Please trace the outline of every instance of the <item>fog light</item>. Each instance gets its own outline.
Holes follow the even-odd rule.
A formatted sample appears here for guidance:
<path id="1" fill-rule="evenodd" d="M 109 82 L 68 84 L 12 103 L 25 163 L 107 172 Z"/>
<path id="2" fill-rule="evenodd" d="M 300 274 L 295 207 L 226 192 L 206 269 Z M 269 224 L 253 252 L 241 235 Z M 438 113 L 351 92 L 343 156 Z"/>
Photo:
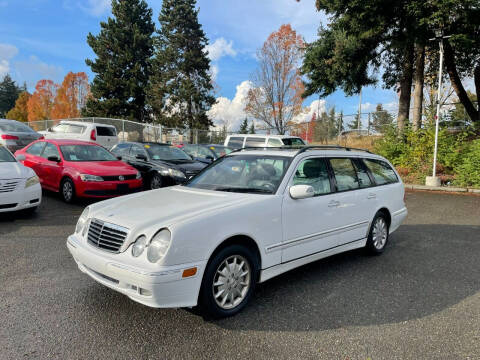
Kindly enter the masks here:
<path id="1" fill-rule="evenodd" d="M 151 296 L 152 294 L 153 293 L 149 290 L 141 288 L 139 288 L 139 291 L 140 295 L 147 296 Z"/>

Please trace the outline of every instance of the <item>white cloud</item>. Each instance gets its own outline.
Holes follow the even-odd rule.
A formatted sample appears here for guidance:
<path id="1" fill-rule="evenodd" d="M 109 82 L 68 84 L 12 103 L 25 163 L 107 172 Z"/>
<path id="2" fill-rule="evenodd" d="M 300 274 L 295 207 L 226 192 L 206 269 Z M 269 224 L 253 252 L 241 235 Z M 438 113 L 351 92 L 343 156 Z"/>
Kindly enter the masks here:
<path id="1" fill-rule="evenodd" d="M 47 64 L 41 61 L 35 56 L 30 56 L 29 60 L 23 61 L 18 61 L 14 63 L 14 66 L 16 74 L 16 78 L 21 79 L 21 81 L 26 81 L 28 88 L 33 88 L 38 80 L 45 79 L 50 79 L 56 82 L 61 82 L 64 72 L 62 68 L 57 66 Z"/>
<path id="2" fill-rule="evenodd" d="M 317 114 L 317 115 L 327 111 L 326 108 L 326 101 L 324 100 L 314 100 L 310 105 L 310 106 L 305 107 L 301 113 L 293 118 L 292 121 L 299 123 L 304 122 L 308 122 L 311 120 L 314 113 Z"/>
<path id="3" fill-rule="evenodd" d="M 238 130 L 241 122 L 247 115 L 244 110 L 246 103 L 246 97 L 249 91 L 254 85 L 249 81 L 244 81 L 236 87 L 236 93 L 233 99 L 231 100 L 225 97 L 221 97 L 217 98 L 217 103 L 213 105 L 207 114 L 209 118 L 213 121 L 216 126 L 226 125 L 228 130 L 233 131 Z"/>
<path id="4" fill-rule="evenodd" d="M 206 51 L 208 51 L 208 57 L 213 61 L 218 61 L 221 57 L 228 56 L 235 57 L 237 53 L 233 46 L 233 41 L 229 41 L 229 42 L 222 37 L 216 39 L 213 43 L 206 46 Z"/>
<path id="5" fill-rule="evenodd" d="M 111 4 L 111 0 L 87 0 L 87 2 L 86 6 L 82 4 L 79 3 L 79 7 L 91 15 L 98 17 L 103 14 L 107 11 L 110 10 Z"/>
<path id="6" fill-rule="evenodd" d="M 18 50 L 15 46 L 8 44 L 4 44 L 0 43 L 0 76 L 2 76 L 10 72 L 10 60 L 18 54 Z"/>
<path id="7" fill-rule="evenodd" d="M 216 82 L 219 70 L 219 69 L 218 65 L 214 64 L 212 66 L 211 64 L 210 70 L 211 78 L 213 82 Z"/>

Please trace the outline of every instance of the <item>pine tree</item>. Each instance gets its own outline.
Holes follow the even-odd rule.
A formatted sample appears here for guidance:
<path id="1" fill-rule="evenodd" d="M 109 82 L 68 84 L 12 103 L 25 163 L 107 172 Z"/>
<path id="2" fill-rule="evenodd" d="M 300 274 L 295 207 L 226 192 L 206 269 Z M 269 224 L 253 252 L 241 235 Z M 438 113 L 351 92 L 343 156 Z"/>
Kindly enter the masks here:
<path id="1" fill-rule="evenodd" d="M 375 130 L 376 131 L 382 133 L 386 131 L 387 126 L 392 124 L 393 122 L 393 117 L 390 113 L 383 109 L 383 108 L 382 104 L 378 104 L 376 107 L 376 111 L 372 114 L 372 125 Z"/>
<path id="2" fill-rule="evenodd" d="M 90 33 L 87 38 L 88 43 L 96 54 L 96 60 L 87 59 L 86 63 L 96 75 L 91 86 L 92 98 L 88 101 L 84 114 L 90 116 L 121 117 L 143 122 L 149 121 L 149 112 L 146 103 L 146 90 L 151 72 L 150 59 L 153 54 L 153 44 L 152 35 L 155 29 L 152 19 L 152 11 L 144 0 L 112 0 L 112 15 L 107 22 L 101 22 L 101 31 L 96 37 Z"/>
<path id="3" fill-rule="evenodd" d="M 359 114 L 357 113 L 354 118 L 352 122 L 348 124 L 348 128 L 351 130 L 357 130 L 361 129 L 361 119 Z"/>
<path id="4" fill-rule="evenodd" d="M 19 95 L 22 91 L 16 84 L 12 79 L 9 74 L 6 74 L 3 79 L 0 83 L 0 118 L 4 118 L 7 112 L 13 108 L 17 99 Z"/>
<path id="5" fill-rule="evenodd" d="M 255 129 L 254 123 L 253 120 L 249 128 L 248 133 L 251 134 L 255 134 L 255 132 L 256 134 Z"/>
<path id="6" fill-rule="evenodd" d="M 336 137 L 338 133 L 337 127 L 336 124 L 336 118 L 335 107 L 332 107 L 329 112 L 328 117 L 328 138 L 331 139 Z"/>
<path id="7" fill-rule="evenodd" d="M 242 123 L 239 129 L 239 134 L 247 134 L 248 132 L 248 122 L 247 118 L 245 118 Z"/>
<path id="8" fill-rule="evenodd" d="M 216 101 L 212 95 L 213 85 L 209 74 L 210 66 L 210 61 L 205 50 L 208 40 L 198 21 L 198 12 L 195 8 L 196 0 L 164 0 L 159 17 L 160 28 L 154 40 L 155 48 L 155 53 L 153 61 L 153 73 L 151 85 L 149 89 L 149 101 L 155 115 L 163 125 L 205 129 L 213 124 L 205 114 Z"/>
<path id="9" fill-rule="evenodd" d="M 340 114 L 337 121 L 337 135 L 338 135 L 345 130 L 344 125 L 344 119 L 343 109 L 340 113 Z"/>

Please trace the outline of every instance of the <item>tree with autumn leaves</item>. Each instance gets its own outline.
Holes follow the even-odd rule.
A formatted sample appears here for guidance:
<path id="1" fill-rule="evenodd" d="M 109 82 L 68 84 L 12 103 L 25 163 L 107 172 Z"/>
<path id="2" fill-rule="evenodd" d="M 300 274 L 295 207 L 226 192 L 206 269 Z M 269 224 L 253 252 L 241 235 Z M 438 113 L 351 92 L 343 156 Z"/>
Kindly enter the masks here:
<path id="1" fill-rule="evenodd" d="M 262 122 L 267 126 L 274 129 L 280 134 L 284 134 L 290 121 L 302 111 L 304 86 L 299 71 L 304 48 L 304 39 L 289 25 L 282 25 L 279 30 L 272 33 L 265 42 L 257 54 L 259 66 L 252 79 L 254 86 L 248 93 L 245 112 Z"/>
<path id="2" fill-rule="evenodd" d="M 65 77 L 60 87 L 57 92 L 51 114 L 51 119 L 75 118 L 81 116 L 81 111 L 85 106 L 90 93 L 90 88 L 87 75 L 83 72 L 75 73 L 69 72 Z"/>

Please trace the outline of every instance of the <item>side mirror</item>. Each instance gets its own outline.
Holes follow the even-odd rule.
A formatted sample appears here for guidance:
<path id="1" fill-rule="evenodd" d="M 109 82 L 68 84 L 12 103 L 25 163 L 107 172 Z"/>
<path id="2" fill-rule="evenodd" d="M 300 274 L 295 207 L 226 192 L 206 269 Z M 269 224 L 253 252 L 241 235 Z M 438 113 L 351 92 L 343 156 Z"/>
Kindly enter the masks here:
<path id="1" fill-rule="evenodd" d="M 46 159 L 49 161 L 56 162 L 58 163 L 62 160 L 57 156 L 50 156 Z"/>
<path id="2" fill-rule="evenodd" d="M 26 159 L 26 156 L 22 154 L 20 154 L 16 156 L 16 160 L 20 162 L 23 161 L 27 160 Z"/>
<path id="3" fill-rule="evenodd" d="M 121 161 L 122 160 L 122 156 L 116 156 L 117 159 Z"/>
<path id="4" fill-rule="evenodd" d="M 146 161 L 147 159 L 145 155 L 141 154 L 137 154 L 136 157 L 136 159 Z"/>
<path id="5" fill-rule="evenodd" d="M 299 199 L 304 199 L 309 198 L 314 196 L 314 190 L 312 186 L 308 185 L 294 185 L 289 188 L 289 191 L 291 198 L 296 200 Z"/>

